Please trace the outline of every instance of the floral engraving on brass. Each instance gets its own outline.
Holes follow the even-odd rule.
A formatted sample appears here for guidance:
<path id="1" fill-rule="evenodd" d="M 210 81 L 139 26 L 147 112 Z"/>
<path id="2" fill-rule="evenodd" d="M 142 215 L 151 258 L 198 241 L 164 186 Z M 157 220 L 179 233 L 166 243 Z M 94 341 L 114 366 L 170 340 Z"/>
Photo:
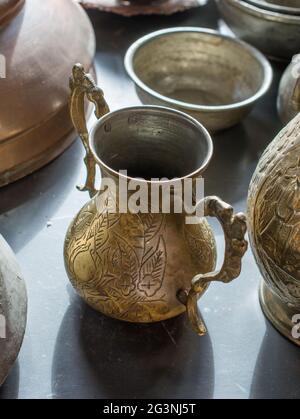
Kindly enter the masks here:
<path id="1" fill-rule="evenodd" d="M 113 144 L 115 148 L 109 150 L 109 156 L 118 156 L 126 151 L 128 144 L 134 135 L 140 135 L 138 145 L 144 148 L 145 132 L 153 132 L 153 114 L 157 125 L 172 121 L 178 129 L 197 126 L 196 135 L 204 138 L 201 148 L 207 146 L 209 151 L 210 138 L 202 126 L 195 121 L 187 121 L 188 116 L 166 108 L 148 107 L 134 108 L 137 113 L 142 110 L 143 118 L 132 124 L 132 110 L 117 111 L 110 115 L 117 116 L 117 123 L 111 126 L 109 132 L 105 131 L 109 115 L 104 116 L 97 124 L 98 136 L 89 138 L 84 113 L 84 95 L 96 105 L 96 115 L 98 119 L 109 111 L 101 90 L 94 83 L 90 76 L 85 73 L 81 65 L 77 64 L 74 68 L 70 84 L 71 90 L 71 117 L 84 145 L 86 152 L 87 181 L 81 190 L 87 190 L 92 199 L 82 208 L 69 227 L 66 237 L 64 251 L 66 269 L 73 286 L 88 304 L 107 315 L 123 320 L 134 322 L 153 322 L 173 317 L 186 311 L 193 328 L 201 336 L 206 330 L 197 307 L 197 300 L 204 292 L 211 281 L 229 282 L 239 275 L 241 267 L 241 259 L 247 248 L 247 243 L 244 238 L 246 227 L 244 214 L 233 214 L 233 208 L 216 197 L 205 197 L 204 202 L 205 215 L 217 217 L 223 227 L 226 245 L 224 262 L 220 271 L 215 271 L 216 261 L 216 246 L 213 233 L 205 218 L 199 218 L 198 224 L 186 224 L 186 213 L 178 213 L 172 210 L 166 213 L 121 212 L 117 196 L 121 175 L 101 159 L 101 148 Z M 109 179 L 115 181 L 116 190 L 108 186 L 99 191 L 95 190 L 95 170 L 96 162 Z M 169 143 L 174 147 L 173 135 L 173 130 L 165 130 L 161 142 L 166 147 Z M 130 121 L 130 138 L 126 137 L 127 122 Z M 126 161 L 128 164 L 132 154 L 126 153 Z M 151 148 L 148 152 L 148 159 L 154 146 L 151 140 Z M 156 161 L 162 158 L 156 149 Z M 135 123 L 139 130 L 133 132 Z M 121 153 L 118 149 L 126 144 Z M 121 118 L 125 114 L 123 126 Z"/>
<path id="2" fill-rule="evenodd" d="M 176 296 L 176 289 L 183 285 L 190 287 L 190 280 L 198 271 L 209 272 L 215 267 L 215 243 L 211 232 L 206 222 L 201 225 L 186 225 L 182 216 L 181 224 L 178 232 L 173 233 L 174 215 L 162 214 L 118 214 L 108 213 L 114 196 L 108 191 L 96 196 L 81 210 L 68 231 L 65 246 L 65 259 L 69 276 L 74 287 L 83 298 L 93 307 L 106 314 L 123 320 L 149 322 L 159 320 L 185 311 L 185 307 L 178 302 Z M 165 274 L 168 262 L 168 249 L 174 252 L 172 244 L 175 240 L 177 245 L 182 248 L 183 254 L 187 260 L 191 259 L 191 268 L 174 267 L 174 277 Z M 187 281 L 180 278 L 176 279 L 176 270 L 179 274 L 186 270 L 190 271 Z M 168 296 L 168 289 L 171 282 L 175 285 L 174 296 Z M 168 265 L 173 265 L 176 261 L 170 260 Z M 171 237 L 168 243 L 166 237 Z"/>
<path id="3" fill-rule="evenodd" d="M 300 114 L 298 114 L 277 136 L 267 148 L 261 158 L 250 185 L 248 201 L 248 220 L 250 237 L 255 257 L 266 283 L 264 290 L 265 295 L 261 297 L 263 307 L 268 316 L 280 331 L 291 338 L 292 321 L 291 317 L 284 320 L 284 313 L 291 309 L 298 313 L 300 309 Z M 268 307 L 264 306 L 267 300 Z M 271 292 L 267 291 L 266 286 Z"/>
<path id="4" fill-rule="evenodd" d="M 262 262 L 264 276 L 269 285 L 278 293 L 285 302 L 300 306 L 300 217 L 299 213 L 300 197 L 300 113 L 276 138 L 264 152 L 253 178 L 249 193 L 250 229 L 257 255 Z"/>

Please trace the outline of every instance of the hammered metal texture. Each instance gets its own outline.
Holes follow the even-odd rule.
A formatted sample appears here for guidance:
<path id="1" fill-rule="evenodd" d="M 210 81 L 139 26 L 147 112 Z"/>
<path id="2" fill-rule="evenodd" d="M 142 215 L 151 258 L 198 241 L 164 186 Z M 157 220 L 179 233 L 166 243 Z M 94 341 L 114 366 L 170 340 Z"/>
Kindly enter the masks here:
<path id="1" fill-rule="evenodd" d="M 264 152 L 252 179 L 249 191 L 248 204 L 248 227 L 253 251 L 257 262 L 268 287 L 280 297 L 281 301 L 287 305 L 291 305 L 300 309 L 300 187 L 300 114 L 298 114 L 277 136 Z"/>

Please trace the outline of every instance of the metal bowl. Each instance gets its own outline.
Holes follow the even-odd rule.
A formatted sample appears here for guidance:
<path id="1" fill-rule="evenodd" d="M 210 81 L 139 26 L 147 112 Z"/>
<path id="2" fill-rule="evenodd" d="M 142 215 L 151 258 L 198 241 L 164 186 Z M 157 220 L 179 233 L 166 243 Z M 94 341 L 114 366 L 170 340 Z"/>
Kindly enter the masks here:
<path id="1" fill-rule="evenodd" d="M 243 42 L 207 29 L 202 29 L 190 27 L 160 30 L 143 37 L 134 43 L 128 50 L 125 57 L 125 66 L 128 73 L 136 85 L 138 95 L 143 103 L 168 106 L 184 111 L 199 120 L 209 131 L 217 131 L 233 126 L 247 115 L 256 101 L 268 91 L 272 78 L 272 70 L 269 63 L 260 52 Z"/>
<path id="2" fill-rule="evenodd" d="M 261 8 L 256 7 L 244 1 L 236 0 L 216 0 L 218 7 L 223 18 L 226 23 L 238 37 L 250 43 L 258 48 L 270 57 L 282 60 L 290 60 L 293 55 L 299 52 L 300 48 L 300 16 L 272 12 Z"/>
<path id="3" fill-rule="evenodd" d="M 247 1 L 255 6 L 268 10 L 275 12 L 290 14 L 294 14 L 299 15 L 300 13 L 300 5 L 299 0 L 247 0 Z"/>

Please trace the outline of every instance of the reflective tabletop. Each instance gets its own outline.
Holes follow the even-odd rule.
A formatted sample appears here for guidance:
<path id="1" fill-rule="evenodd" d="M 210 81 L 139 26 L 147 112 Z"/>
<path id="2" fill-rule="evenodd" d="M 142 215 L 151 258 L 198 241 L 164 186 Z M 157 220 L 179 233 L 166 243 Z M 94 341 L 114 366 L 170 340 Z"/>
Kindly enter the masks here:
<path id="1" fill-rule="evenodd" d="M 29 305 L 27 330 L 19 358 L 6 382 L 0 390 L 0 398 L 261 398 L 300 398 L 300 350 L 279 334 L 263 316 L 258 299 L 258 286 L 261 278 L 250 249 L 245 256 L 241 276 L 229 285 L 213 284 L 198 303 L 210 333 L 200 338 L 192 332 L 184 315 L 165 322 L 149 325 L 130 324 L 111 319 L 94 311 L 81 301 L 69 283 L 63 264 L 63 244 L 66 230 L 72 218 L 88 199 L 88 195 L 77 190 L 75 186 L 83 182 L 85 174 L 82 158 L 85 153 L 78 139 L 65 153 L 50 164 L 32 175 L 0 190 L 0 231 L 16 253 L 27 284 Z M 248 186 L 260 155 L 281 127 L 276 112 L 276 97 L 279 79 L 284 65 L 274 64 L 275 78 L 270 91 L 243 123 L 220 134 L 214 135 L 214 155 L 205 176 L 205 194 L 217 195 L 234 206 L 237 211 L 245 211 Z M 123 65 L 124 54 L 131 43 L 142 35 L 161 28 L 176 26 L 202 26 L 216 29 L 222 27 L 214 3 L 210 2 L 205 6 L 168 17 L 155 16 L 126 18 L 94 11 L 89 13 L 97 35 L 96 67 L 98 76 L 98 83 L 103 90 L 112 110 L 140 103 L 133 84 L 126 75 Z M 218 223 L 211 222 L 216 234 L 219 254 L 223 252 L 223 237 Z"/>

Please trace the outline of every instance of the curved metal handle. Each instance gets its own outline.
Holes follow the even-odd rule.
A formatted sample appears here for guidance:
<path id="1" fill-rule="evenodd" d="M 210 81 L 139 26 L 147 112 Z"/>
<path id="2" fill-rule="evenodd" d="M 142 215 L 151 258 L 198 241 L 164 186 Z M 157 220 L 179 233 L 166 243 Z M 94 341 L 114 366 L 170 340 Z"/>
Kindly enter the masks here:
<path id="1" fill-rule="evenodd" d="M 248 244 L 244 237 L 247 229 L 245 215 L 241 213 L 233 214 L 233 208 L 217 197 L 204 197 L 204 215 L 216 217 L 222 226 L 225 238 L 225 255 L 222 267 L 217 271 L 197 275 L 192 279 L 192 283 L 190 291 L 182 290 L 178 293 L 178 297 L 181 302 L 186 305 L 188 317 L 194 331 L 200 335 L 204 335 L 207 330 L 199 312 L 197 304 L 197 300 L 206 290 L 210 282 L 215 281 L 220 281 L 224 283 L 229 283 L 235 278 L 239 276 L 241 269 L 241 260 L 247 249 Z M 203 204 L 202 200 L 198 205 Z"/>
<path id="2" fill-rule="evenodd" d="M 98 119 L 102 116 L 109 112 L 109 108 L 104 98 L 103 92 L 95 83 L 91 76 L 85 72 L 83 66 L 80 64 L 75 64 L 72 71 L 72 75 L 70 79 L 70 87 L 71 91 L 70 104 L 70 113 L 73 124 L 79 135 L 85 148 L 86 154 L 84 160 L 87 171 L 87 178 L 84 187 L 76 187 L 81 191 L 88 191 L 91 198 L 98 192 L 95 187 L 96 164 L 89 146 L 89 136 L 85 116 L 84 100 L 86 95 L 88 100 L 95 104 L 95 114 Z"/>

